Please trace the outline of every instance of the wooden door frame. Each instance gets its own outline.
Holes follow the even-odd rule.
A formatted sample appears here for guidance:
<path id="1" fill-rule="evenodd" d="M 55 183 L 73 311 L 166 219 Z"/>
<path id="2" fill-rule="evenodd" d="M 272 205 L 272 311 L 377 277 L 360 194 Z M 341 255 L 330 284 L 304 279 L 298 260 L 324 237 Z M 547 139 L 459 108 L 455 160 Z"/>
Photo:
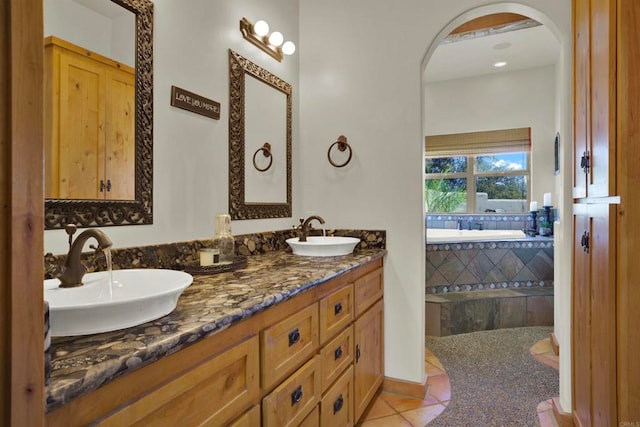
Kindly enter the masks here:
<path id="1" fill-rule="evenodd" d="M 44 325 L 42 292 L 44 223 L 43 168 L 43 0 L 7 0 L 0 2 L 0 252 L 0 377 L 0 425 L 13 426 L 44 426 L 45 385 L 44 380 Z"/>

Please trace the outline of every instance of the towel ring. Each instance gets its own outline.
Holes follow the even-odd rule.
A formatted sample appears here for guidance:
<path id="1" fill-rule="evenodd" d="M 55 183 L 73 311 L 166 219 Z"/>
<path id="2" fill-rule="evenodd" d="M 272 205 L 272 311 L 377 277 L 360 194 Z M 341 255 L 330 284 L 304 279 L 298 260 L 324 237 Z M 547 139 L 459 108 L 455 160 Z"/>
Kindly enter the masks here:
<path id="1" fill-rule="evenodd" d="M 340 168 L 345 166 L 351 161 L 352 155 L 352 150 L 351 146 L 347 143 L 347 139 L 344 135 L 340 135 L 334 143 L 330 146 L 327 154 L 328 160 L 334 167 Z M 347 160 L 343 164 L 338 164 L 333 161 L 331 157 L 331 151 L 336 144 L 339 151 L 343 152 L 348 149 L 349 153 Z"/>
<path id="2" fill-rule="evenodd" d="M 253 156 L 253 164 L 254 166 L 258 171 L 263 172 L 267 171 L 271 166 L 273 162 L 273 157 L 271 151 L 271 147 L 270 143 L 266 142 L 265 141 L 264 145 L 257 150 L 256 151 Z M 265 168 L 261 168 L 257 165 L 256 160 L 256 155 L 260 152 L 262 152 L 264 156 L 265 157 L 269 158 L 269 162 L 268 164 Z"/>

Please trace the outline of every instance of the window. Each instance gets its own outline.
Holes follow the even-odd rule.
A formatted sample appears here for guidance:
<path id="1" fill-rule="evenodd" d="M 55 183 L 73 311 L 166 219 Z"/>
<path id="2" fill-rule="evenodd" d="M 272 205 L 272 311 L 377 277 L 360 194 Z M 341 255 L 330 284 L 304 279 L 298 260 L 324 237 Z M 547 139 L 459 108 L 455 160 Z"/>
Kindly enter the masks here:
<path id="1" fill-rule="evenodd" d="M 428 212 L 451 212 L 466 213 L 507 212 L 512 213 L 527 212 L 530 188 L 530 128 L 504 130 L 450 135 L 430 136 L 426 138 L 425 181 L 425 200 Z"/>

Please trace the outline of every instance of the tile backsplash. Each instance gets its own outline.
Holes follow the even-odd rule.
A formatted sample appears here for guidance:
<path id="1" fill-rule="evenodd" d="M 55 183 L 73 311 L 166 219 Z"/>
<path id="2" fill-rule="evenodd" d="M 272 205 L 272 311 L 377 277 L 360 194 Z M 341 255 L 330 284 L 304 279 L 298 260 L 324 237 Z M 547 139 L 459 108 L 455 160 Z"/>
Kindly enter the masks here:
<path id="1" fill-rule="evenodd" d="M 117 242 L 114 242 L 115 249 L 111 249 L 113 269 L 136 268 L 154 268 L 183 269 L 184 264 L 195 263 L 198 259 L 198 249 L 212 245 L 210 239 L 180 242 L 125 248 L 117 248 Z M 290 249 L 286 243 L 286 239 L 298 236 L 296 230 L 291 229 L 234 236 L 236 254 L 248 256 L 269 252 Z M 362 240 L 355 249 L 374 248 L 386 248 L 386 232 L 382 230 L 362 230 L 348 229 L 334 230 L 326 229 L 326 235 L 358 237 Z M 55 255 L 48 253 L 44 255 L 45 273 L 45 279 L 58 277 L 62 272 L 66 254 Z M 83 253 L 81 258 L 88 272 L 101 271 L 106 270 L 106 261 L 103 254 L 96 255 L 93 251 Z M 314 235 L 321 234 L 322 230 L 314 230 L 309 234 Z"/>
<path id="2" fill-rule="evenodd" d="M 427 214 L 425 220 L 425 224 L 427 228 L 449 229 L 457 229 L 459 220 L 463 221 L 463 226 L 465 229 L 470 221 L 472 227 L 477 224 L 482 224 L 482 229 L 489 230 L 522 230 L 532 228 L 532 216 L 530 213 L 510 214 L 498 214 L 481 213 L 477 214 Z M 537 215 L 537 221 L 539 225 L 540 219 L 544 217 L 544 210 L 540 210 Z M 551 213 L 552 218 L 557 218 L 557 210 L 552 208 Z"/>

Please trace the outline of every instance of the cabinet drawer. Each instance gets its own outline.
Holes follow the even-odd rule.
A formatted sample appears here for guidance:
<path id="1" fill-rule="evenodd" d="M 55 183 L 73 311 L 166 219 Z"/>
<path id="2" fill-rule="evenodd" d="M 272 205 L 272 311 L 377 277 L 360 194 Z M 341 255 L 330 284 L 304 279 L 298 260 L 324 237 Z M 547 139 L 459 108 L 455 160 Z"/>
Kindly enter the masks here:
<path id="1" fill-rule="evenodd" d="M 271 393 L 263 399 L 263 427 L 282 426 L 296 426 L 316 407 L 320 400 L 320 382 L 318 364 L 318 355 L 308 362 L 281 384 Z"/>
<path id="2" fill-rule="evenodd" d="M 299 426 L 300 427 L 318 427 L 321 425 L 320 422 L 320 412 L 319 407 L 320 406 L 316 405 L 311 413 L 303 420 Z"/>
<path id="3" fill-rule="evenodd" d="M 334 336 L 353 320 L 353 303 L 354 299 L 353 294 L 353 285 L 349 285 L 334 292 L 321 300 L 319 304 L 320 314 L 320 343 L 323 344 Z"/>
<path id="4" fill-rule="evenodd" d="M 358 317 L 368 309 L 375 302 L 383 296 L 383 269 L 379 268 L 358 279 L 354 283 L 355 307 L 355 316 Z"/>
<path id="5" fill-rule="evenodd" d="M 260 335 L 261 339 L 261 361 L 262 385 L 264 389 L 268 389 L 299 366 L 318 349 L 318 304 L 313 304 L 282 321 L 262 331 Z"/>
<path id="6" fill-rule="evenodd" d="M 260 425 L 260 421 L 261 413 L 259 405 L 255 405 L 241 416 L 229 425 L 229 427 L 252 427 Z"/>
<path id="7" fill-rule="evenodd" d="M 321 425 L 334 427 L 353 426 L 354 422 L 353 393 L 353 366 L 350 366 L 349 368 L 324 395 L 321 401 Z"/>
<path id="8" fill-rule="evenodd" d="M 353 328 L 350 326 L 323 347 L 320 352 L 321 366 L 321 388 L 323 392 L 328 388 L 353 361 Z"/>
<path id="9" fill-rule="evenodd" d="M 195 367 L 187 372 L 157 388 L 134 402 L 117 409 L 100 420 L 95 424 L 106 426 L 141 425 L 167 426 L 182 425 L 219 425 L 227 422 L 259 398 L 260 392 L 258 381 L 258 340 L 255 336 L 247 340 Z"/>

